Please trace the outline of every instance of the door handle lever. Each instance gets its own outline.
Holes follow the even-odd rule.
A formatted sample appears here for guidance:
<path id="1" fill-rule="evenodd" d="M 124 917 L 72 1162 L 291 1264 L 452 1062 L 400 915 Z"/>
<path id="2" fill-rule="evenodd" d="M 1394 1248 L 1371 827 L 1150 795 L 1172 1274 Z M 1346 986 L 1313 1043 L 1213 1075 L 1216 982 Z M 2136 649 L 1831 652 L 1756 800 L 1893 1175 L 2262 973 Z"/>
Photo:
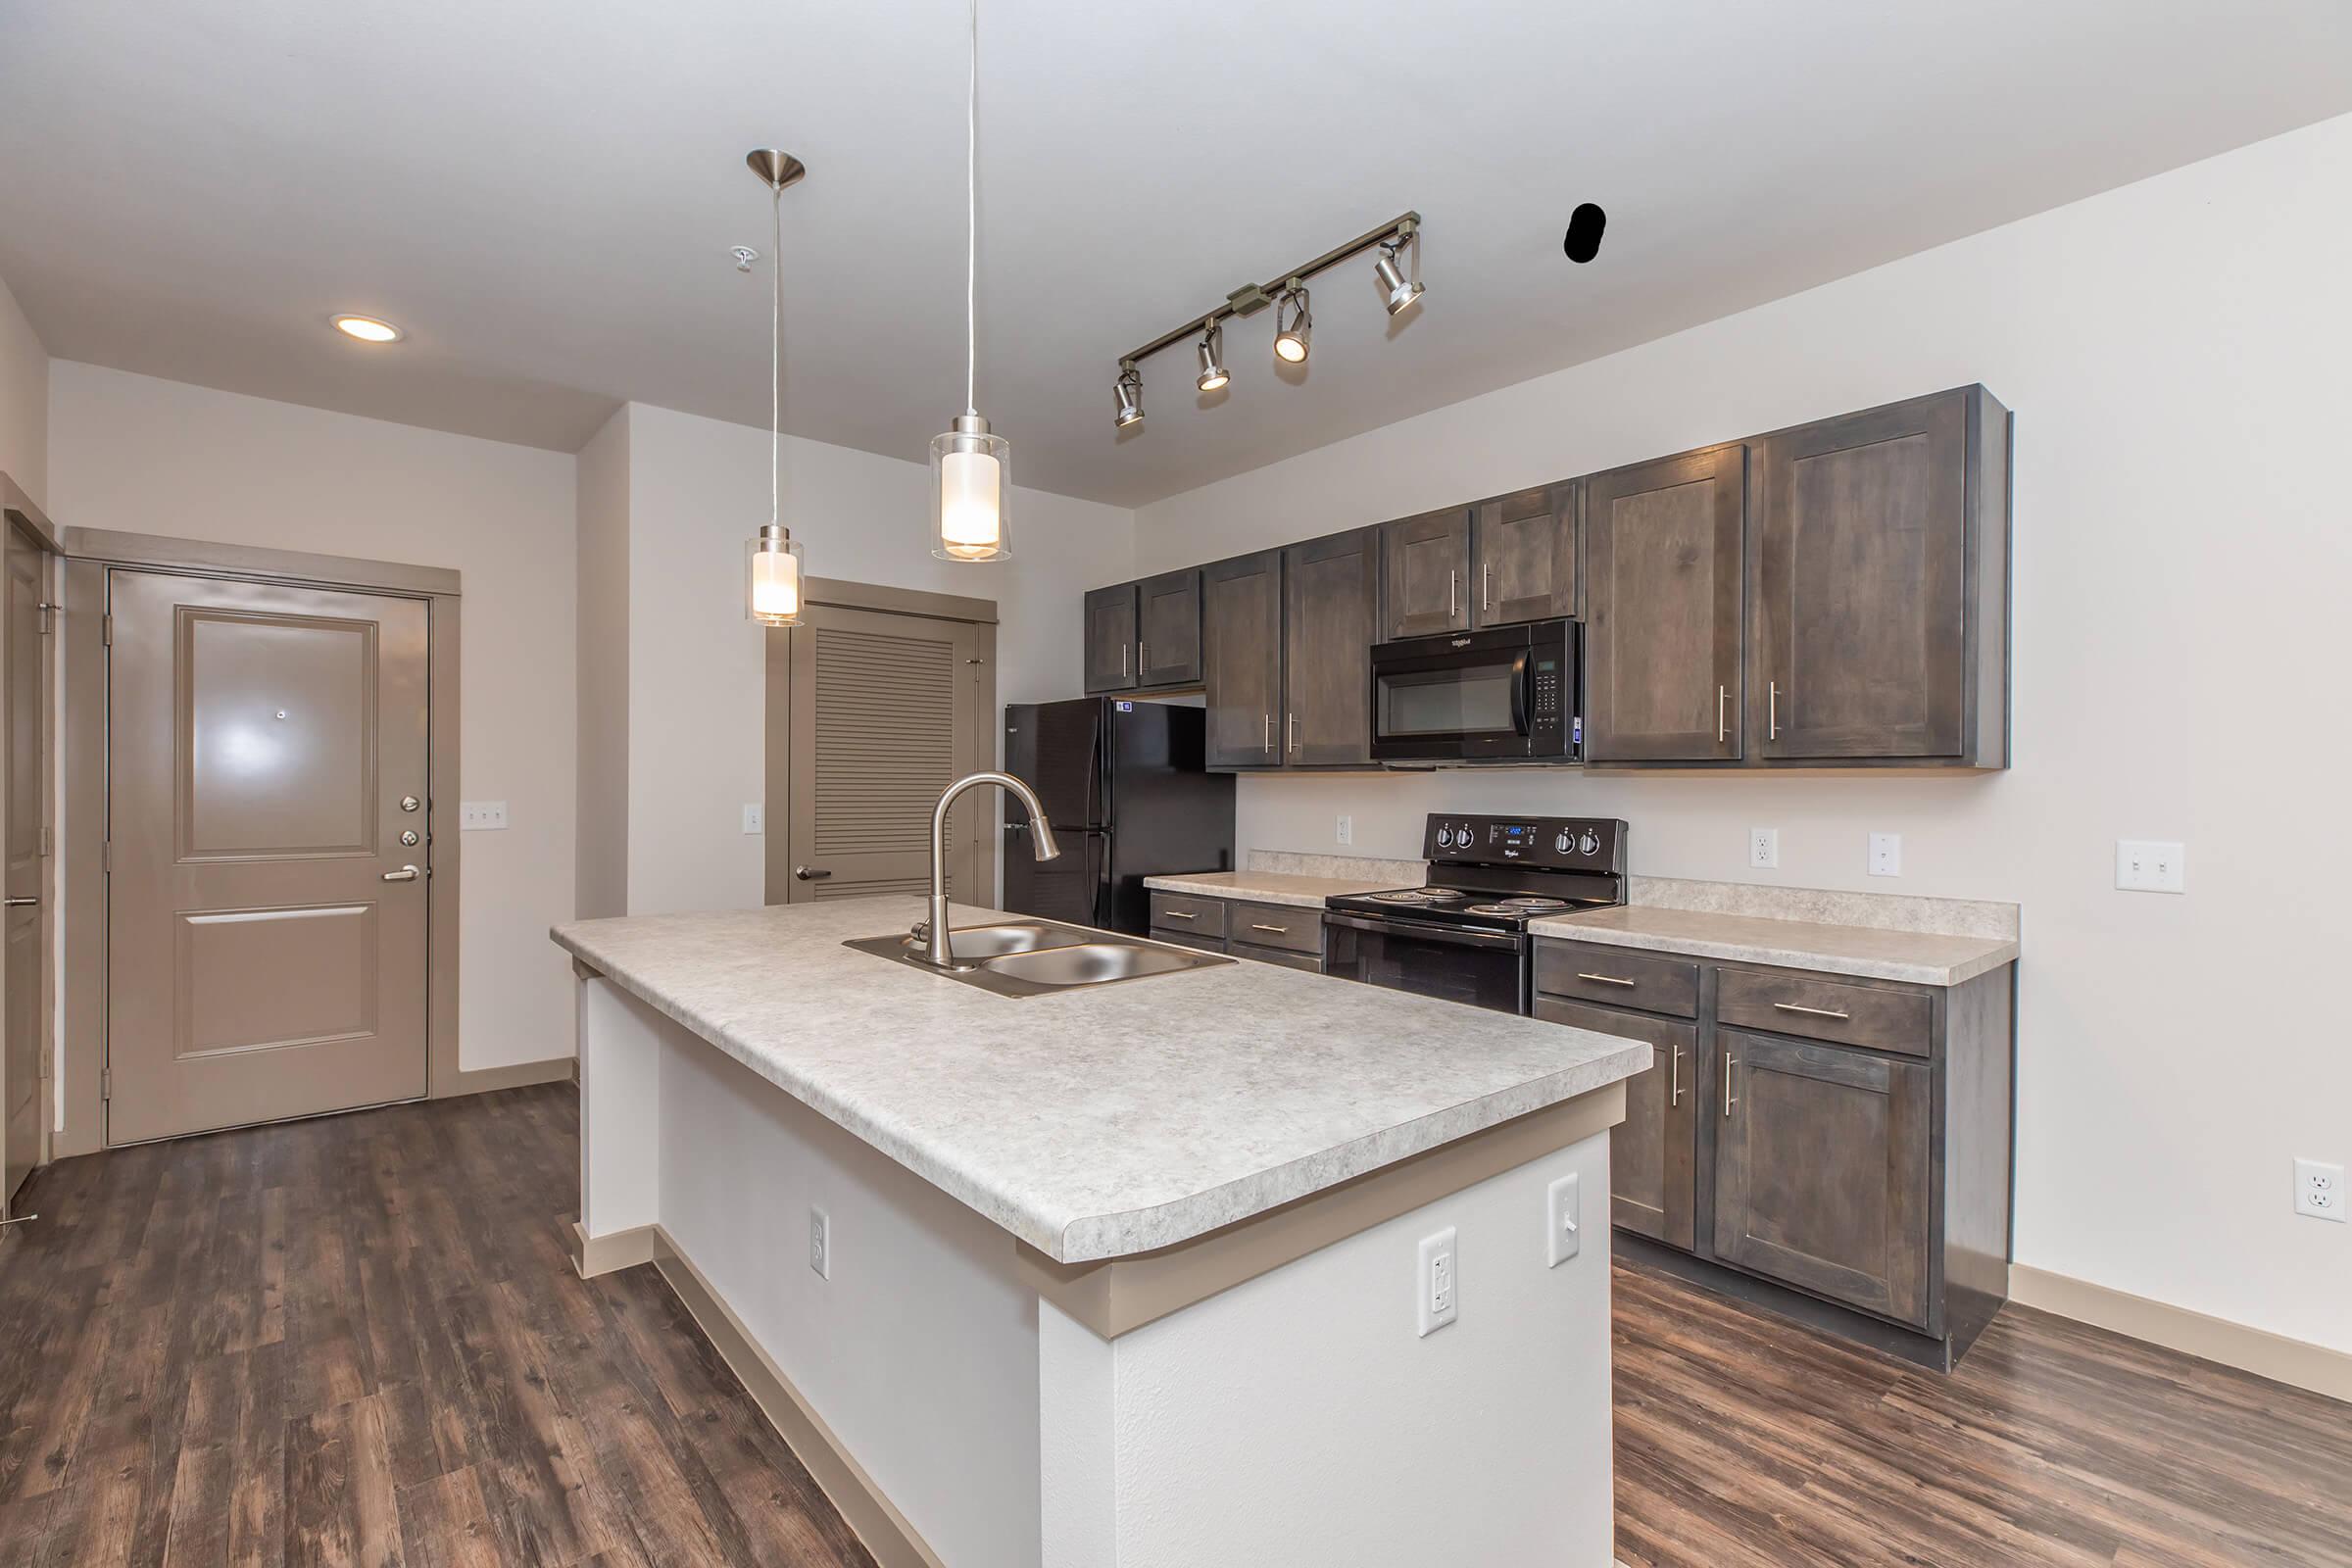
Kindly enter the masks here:
<path id="1" fill-rule="evenodd" d="M 813 868 L 804 865 L 794 867 L 794 874 L 797 879 L 807 881 L 829 878 L 832 874 L 830 869 Z"/>
<path id="2" fill-rule="evenodd" d="M 0 899 L 0 906 L 11 907 L 25 907 L 38 906 L 39 901 L 37 896 L 23 896 Z"/>
<path id="3" fill-rule="evenodd" d="M 408 882 L 416 880 L 421 874 L 419 867 L 409 863 L 398 870 L 382 873 L 381 880 L 385 882 Z"/>

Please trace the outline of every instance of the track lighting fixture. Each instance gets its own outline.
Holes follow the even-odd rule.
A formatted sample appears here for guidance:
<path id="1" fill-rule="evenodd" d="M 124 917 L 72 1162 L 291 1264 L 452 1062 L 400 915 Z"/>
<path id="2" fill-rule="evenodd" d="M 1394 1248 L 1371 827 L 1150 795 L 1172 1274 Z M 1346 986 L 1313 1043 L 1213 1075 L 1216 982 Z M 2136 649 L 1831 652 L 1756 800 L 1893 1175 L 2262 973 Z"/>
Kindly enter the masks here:
<path id="1" fill-rule="evenodd" d="M 1121 363 L 1120 373 L 1114 387 L 1116 406 L 1115 426 L 1124 429 L 1140 423 L 1144 417 L 1142 403 L 1142 386 L 1139 368 L 1131 361 Z"/>
<path id="2" fill-rule="evenodd" d="M 1164 350 L 1195 339 L 1199 368 L 1196 384 L 1203 394 L 1231 384 L 1223 350 L 1223 325 L 1227 319 L 1244 319 L 1274 307 L 1277 318 L 1273 349 L 1279 364 L 1303 364 L 1309 358 L 1313 323 L 1308 285 L 1313 276 L 1376 250 L 1375 270 L 1391 318 L 1406 313 L 1421 299 L 1418 213 L 1409 212 L 1276 277 L 1274 282 L 1246 284 L 1230 292 L 1222 304 L 1121 357 L 1114 390 L 1116 426 L 1125 430 L 1144 419 L 1140 362 Z"/>
<path id="3" fill-rule="evenodd" d="M 1211 320 L 1198 348 L 1200 371 L 1197 381 L 1198 389 L 1204 393 L 1216 391 L 1229 384 L 1229 375 L 1222 363 L 1222 331 L 1220 322 Z"/>
<path id="4" fill-rule="evenodd" d="M 1298 279 L 1294 278 L 1285 289 L 1277 307 L 1277 333 L 1274 340 L 1274 351 L 1279 359 L 1294 364 L 1305 362 L 1309 356 L 1312 320 L 1307 290 Z"/>

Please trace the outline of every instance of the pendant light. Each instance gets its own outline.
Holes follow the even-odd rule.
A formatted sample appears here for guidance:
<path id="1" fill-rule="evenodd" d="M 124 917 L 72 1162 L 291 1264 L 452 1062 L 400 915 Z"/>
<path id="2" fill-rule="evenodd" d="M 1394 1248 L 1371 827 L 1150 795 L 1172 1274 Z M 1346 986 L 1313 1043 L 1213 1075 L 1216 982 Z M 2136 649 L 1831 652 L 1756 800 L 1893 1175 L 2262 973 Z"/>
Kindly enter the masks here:
<path id="1" fill-rule="evenodd" d="M 1009 560 L 1009 442 L 994 434 L 976 407 L 976 288 L 977 0 L 970 0 L 970 60 L 967 89 L 967 407 L 930 445 L 936 535 L 933 556 L 954 562 L 980 563 Z"/>
<path id="2" fill-rule="evenodd" d="M 780 520 L 780 377 L 781 311 L 780 200 L 783 190 L 803 178 L 807 170 L 800 160 L 775 149 L 758 149 L 748 155 L 747 164 L 771 191 L 772 235 L 770 261 L 773 277 L 771 308 L 771 516 L 748 545 L 746 616 L 767 627 L 789 627 L 803 623 L 803 549 Z"/>

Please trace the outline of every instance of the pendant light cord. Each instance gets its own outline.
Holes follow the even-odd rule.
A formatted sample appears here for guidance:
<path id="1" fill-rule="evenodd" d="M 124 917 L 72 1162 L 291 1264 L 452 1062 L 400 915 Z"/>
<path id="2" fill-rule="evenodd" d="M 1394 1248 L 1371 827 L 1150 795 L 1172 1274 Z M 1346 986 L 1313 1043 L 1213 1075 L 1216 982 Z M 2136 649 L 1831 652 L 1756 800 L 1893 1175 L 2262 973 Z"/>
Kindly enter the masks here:
<path id="1" fill-rule="evenodd" d="M 970 0 L 970 50 L 967 93 L 967 415 L 976 415 L 976 152 L 977 130 L 977 29 L 978 0 Z"/>
<path id="2" fill-rule="evenodd" d="M 778 183 L 771 190 L 772 232 L 770 257 L 773 285 L 771 300 L 771 525 L 780 524 L 780 319 L 781 302 L 780 203 L 782 186 Z"/>

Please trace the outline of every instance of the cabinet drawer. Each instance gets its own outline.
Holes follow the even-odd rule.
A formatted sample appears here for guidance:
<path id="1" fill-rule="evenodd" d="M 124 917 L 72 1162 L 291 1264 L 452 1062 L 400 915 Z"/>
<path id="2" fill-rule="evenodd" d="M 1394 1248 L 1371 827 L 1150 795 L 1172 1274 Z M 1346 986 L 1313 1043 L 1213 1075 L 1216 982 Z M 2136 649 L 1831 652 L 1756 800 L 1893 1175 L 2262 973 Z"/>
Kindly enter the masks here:
<path id="1" fill-rule="evenodd" d="M 1193 936 L 1181 931 L 1154 929 L 1151 934 L 1152 940 L 1173 946 L 1214 954 L 1225 954 L 1227 945 L 1220 939 Z"/>
<path id="2" fill-rule="evenodd" d="M 1930 1055 L 1933 1009 L 1928 994 L 1833 981 L 1794 973 L 1767 973 L 1725 968 L 1719 975 L 1716 1013 L 1719 1023 L 1921 1056 Z"/>
<path id="3" fill-rule="evenodd" d="M 1199 937 L 1223 938 L 1227 932 L 1227 904 L 1223 900 L 1153 891 L 1150 900 L 1150 923 L 1152 928 Z"/>
<path id="4" fill-rule="evenodd" d="M 1653 956 L 1613 947 L 1547 939 L 1539 941 L 1534 981 L 1538 992 L 1690 1018 L 1697 1015 L 1699 965 L 1690 960 Z"/>
<path id="5" fill-rule="evenodd" d="M 1260 946 L 1235 941 L 1229 949 L 1231 956 L 1307 972 L 1322 973 L 1322 963 L 1319 956 Z"/>
<path id="6" fill-rule="evenodd" d="M 1230 907 L 1229 937 L 1236 943 L 1321 956 L 1321 911 L 1311 908 L 1235 901 Z"/>

